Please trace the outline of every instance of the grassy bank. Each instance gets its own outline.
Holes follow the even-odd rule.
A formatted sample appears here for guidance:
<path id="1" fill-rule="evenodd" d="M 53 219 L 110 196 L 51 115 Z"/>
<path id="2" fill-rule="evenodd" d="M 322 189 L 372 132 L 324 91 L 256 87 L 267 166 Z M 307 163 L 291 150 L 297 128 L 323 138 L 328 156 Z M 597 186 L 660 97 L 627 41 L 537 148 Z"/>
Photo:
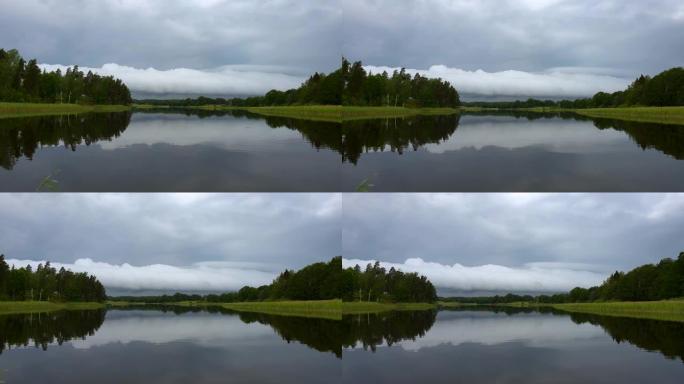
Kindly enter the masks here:
<path id="1" fill-rule="evenodd" d="M 342 120 L 349 120 L 373 119 L 384 118 L 400 118 L 421 115 L 448 115 L 460 113 L 460 109 L 448 108 L 415 108 L 393 107 L 366 107 L 346 106 L 342 108 Z"/>
<path id="2" fill-rule="evenodd" d="M 339 300 L 323 300 L 321 301 L 283 301 L 261 302 L 220 303 L 192 302 L 175 303 L 170 305 L 176 305 L 188 307 L 197 307 L 216 306 L 237 311 L 261 313 L 276 315 L 319 318 L 323 318 L 337 320 L 341 319 L 341 310 L 342 302 Z"/>
<path id="3" fill-rule="evenodd" d="M 366 302 L 342 302 L 342 314 L 376 313 L 385 311 L 408 310 L 423 310 L 436 309 L 438 304 L 424 303 L 388 303 Z"/>
<path id="4" fill-rule="evenodd" d="M 0 119 L 5 118 L 41 116 L 56 115 L 65 115 L 94 112 L 120 112 L 130 110 L 131 106 L 115 105 L 87 105 L 65 104 L 46 104 L 24 103 L 0 103 Z"/>
<path id="5" fill-rule="evenodd" d="M 633 108 L 609 108 L 593 109 L 575 110 L 576 113 L 584 116 L 600 118 L 608 118 L 621 120 L 667 124 L 677 124 L 684 125 L 684 107 L 635 107 Z"/>
<path id="6" fill-rule="evenodd" d="M 342 110 L 341 106 L 310 105 L 296 106 L 251 107 L 235 107 L 219 105 L 204 105 L 206 106 L 187 107 L 185 108 L 212 111 L 217 111 L 240 110 L 262 115 L 265 116 L 282 117 L 307 120 L 330 122 L 341 122 Z M 141 109 L 145 109 L 144 105 Z"/>
<path id="7" fill-rule="evenodd" d="M 684 322 L 684 298 L 677 300 L 669 300 L 649 302 L 615 302 L 555 304 L 551 307 L 565 311 L 602 315 L 648 319 L 672 321 Z"/>
<path id="8" fill-rule="evenodd" d="M 0 302 L 0 315 L 13 314 L 35 313 L 46 312 L 61 310 L 86 310 L 104 308 L 105 305 L 101 303 L 57 303 L 38 301 L 25 301 L 17 302 L 11 301 L 9 302 Z"/>

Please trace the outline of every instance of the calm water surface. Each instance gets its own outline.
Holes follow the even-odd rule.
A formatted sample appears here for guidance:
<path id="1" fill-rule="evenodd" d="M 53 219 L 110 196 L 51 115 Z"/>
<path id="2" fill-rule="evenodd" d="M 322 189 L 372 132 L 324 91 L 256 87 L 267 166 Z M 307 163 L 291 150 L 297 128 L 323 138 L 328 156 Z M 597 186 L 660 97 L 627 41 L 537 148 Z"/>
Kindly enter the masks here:
<path id="1" fill-rule="evenodd" d="M 34 191 L 48 175 L 56 180 L 60 191 L 158 191 L 162 192 L 183 191 L 335 191 L 339 189 L 340 173 L 340 152 L 329 148 L 340 148 L 340 124 L 276 118 L 267 119 L 244 113 L 206 113 L 198 114 L 166 113 L 133 113 L 93 114 L 65 117 L 47 117 L 0 120 L 0 191 Z"/>
<path id="2" fill-rule="evenodd" d="M 684 127 L 642 123 L 585 119 L 574 114 L 492 115 L 467 115 L 460 116 L 425 116 L 406 119 L 371 120 L 345 123 L 343 129 L 343 189 L 350 190 L 367 178 L 374 186 L 373 191 L 439 192 L 480 191 L 684 191 Z"/>
<path id="3" fill-rule="evenodd" d="M 7 383 L 72 383 L 89 382 L 112 383 L 184 382 L 209 383 L 227 382 L 248 383 L 363 383 L 367 382 L 426 383 L 617 383 L 680 383 L 684 373 L 684 323 L 509 309 L 409 311 L 344 316 L 341 321 L 240 313 L 219 309 L 207 311 L 160 307 L 156 309 L 143 309 L 54 312 L 50 314 L 0 316 L 0 381 Z"/>
<path id="4" fill-rule="evenodd" d="M 463 311 L 400 312 L 378 315 L 345 316 L 343 321 L 351 336 L 344 343 L 343 374 L 344 382 L 436 383 L 681 383 L 684 376 L 684 324 L 634 319 L 517 311 Z"/>
<path id="5" fill-rule="evenodd" d="M 53 314 L 0 316 L 1 331 L 0 342 L 0 380 L 6 383 L 195 383 L 272 383 L 339 382 L 341 376 L 340 349 L 339 341 L 328 338 L 323 331 L 336 328 L 339 322 L 331 320 L 292 318 L 253 314 L 238 314 L 227 311 L 209 312 L 130 310 L 88 311 L 58 312 Z"/>

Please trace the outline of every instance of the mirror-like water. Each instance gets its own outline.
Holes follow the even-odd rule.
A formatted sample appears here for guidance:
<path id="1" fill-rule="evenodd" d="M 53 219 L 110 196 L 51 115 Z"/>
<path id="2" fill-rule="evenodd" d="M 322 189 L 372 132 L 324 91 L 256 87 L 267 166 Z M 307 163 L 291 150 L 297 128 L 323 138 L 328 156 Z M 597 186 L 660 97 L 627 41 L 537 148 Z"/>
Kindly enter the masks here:
<path id="1" fill-rule="evenodd" d="M 46 117 L 0 120 L 0 191 L 35 191 L 46 177 L 55 179 L 58 191 L 353 191 L 366 180 L 373 185 L 370 191 L 431 191 L 559 191 L 684 191 L 684 127 L 678 126 L 583 118 L 573 114 L 474 114 L 352 121 L 341 124 L 259 116 L 242 112 L 156 112 L 141 113 L 96 114 L 65 117 Z"/>
<path id="2" fill-rule="evenodd" d="M 390 191 L 422 192 L 501 191 L 683 191 L 684 185 L 684 127 L 610 120 L 590 120 L 573 114 L 489 115 L 467 115 L 460 116 L 420 116 L 415 118 L 374 120 L 345 123 L 343 129 L 344 163 L 342 173 L 342 186 L 348 191 L 363 180 L 369 179 L 377 192 Z"/>
<path id="3" fill-rule="evenodd" d="M 342 321 L 242 313 L 221 309 L 202 310 L 160 306 L 92 311 L 76 311 L 41 314 L 0 316 L 0 380 L 9 383 L 61 383 L 84 382 L 118 383 L 169 382 L 259 382 L 270 383 L 321 382 L 475 383 L 496 382 L 679 383 L 684 375 L 684 323 L 562 313 L 551 310 L 530 310 L 487 308 L 432 311 L 404 311 L 343 316 Z"/>
<path id="4" fill-rule="evenodd" d="M 125 113 L 15 119 L 0 120 L 0 191 L 34 191 L 48 175 L 58 182 L 59 191 L 158 191 L 163 192 L 186 191 L 335 191 L 339 189 L 340 162 L 339 157 L 340 124 L 277 118 L 266 119 L 245 113 L 205 113 L 197 114 L 169 113 Z"/>

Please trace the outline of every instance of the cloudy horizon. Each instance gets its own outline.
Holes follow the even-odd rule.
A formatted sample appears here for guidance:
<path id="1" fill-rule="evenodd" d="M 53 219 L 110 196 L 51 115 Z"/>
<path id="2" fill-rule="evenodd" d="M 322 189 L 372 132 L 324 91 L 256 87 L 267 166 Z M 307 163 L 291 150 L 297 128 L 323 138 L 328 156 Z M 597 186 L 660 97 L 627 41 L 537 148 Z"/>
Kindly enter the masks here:
<path id="1" fill-rule="evenodd" d="M 161 98 L 205 95 L 226 97 L 260 95 L 271 89 L 293 89 L 314 72 L 329 72 L 339 67 L 341 55 L 353 61 L 360 60 L 373 72 L 406 68 L 411 72 L 449 80 L 467 100 L 524 99 L 528 97 L 558 99 L 590 96 L 599 91 L 612 92 L 626 88 L 640 74 L 653 75 L 682 63 L 684 48 L 684 5 L 675 0 L 660 0 L 653 2 L 606 0 L 538 0 L 512 1 L 427 0 L 403 2 L 385 0 L 263 1 L 192 0 L 90 1 L 29 0 L 4 4 L 0 19 L 0 48 L 17 48 L 25 58 L 37 58 L 46 70 L 76 65 L 87 70 L 124 79 L 137 98 Z"/>
<path id="2" fill-rule="evenodd" d="M 284 269 L 294 269 L 342 255 L 344 267 L 380 262 L 383 266 L 423 274 L 435 284 L 440 294 L 549 293 L 566 291 L 576 286 L 588 287 L 600 283 L 615 270 L 626 271 L 643 264 L 654 263 L 666 257 L 675 258 L 684 247 L 680 229 L 684 226 L 684 196 L 675 194 L 281 194 L 65 194 L 55 195 L 5 194 L 0 197 L 0 215 L 5 223 L 0 229 L 0 243 L 8 263 L 21 267 L 50 261 L 53 266 L 96 275 L 110 292 L 142 293 L 151 292 L 212 292 L 236 290 L 245 285 L 266 285 Z"/>

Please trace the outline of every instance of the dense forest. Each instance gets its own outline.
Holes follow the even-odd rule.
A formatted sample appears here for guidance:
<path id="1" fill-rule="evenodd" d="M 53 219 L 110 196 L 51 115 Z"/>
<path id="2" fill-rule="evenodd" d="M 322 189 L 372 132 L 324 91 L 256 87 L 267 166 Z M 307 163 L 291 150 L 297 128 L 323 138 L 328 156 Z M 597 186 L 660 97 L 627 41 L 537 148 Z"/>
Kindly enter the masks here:
<path id="1" fill-rule="evenodd" d="M 591 98 L 558 101 L 530 99 L 523 101 L 501 102 L 474 102 L 464 103 L 465 106 L 474 107 L 507 109 L 530 108 L 537 108 L 541 107 L 571 109 L 602 108 L 637 106 L 684 106 L 684 68 L 677 67 L 665 71 L 653 77 L 642 75 L 637 79 L 625 90 L 612 93 L 599 92 Z"/>
<path id="2" fill-rule="evenodd" d="M 34 272 L 30 265 L 20 268 L 10 267 L 5 261 L 4 255 L 0 255 L 0 300 L 23 301 L 28 300 L 35 301 L 102 302 L 106 299 L 105 287 L 93 276 L 83 273 L 76 273 L 62 268 L 58 271 L 48 262 L 44 265 L 40 263 Z"/>
<path id="3" fill-rule="evenodd" d="M 432 79 L 416 74 L 412 77 L 403 68 L 399 71 L 395 70 L 391 76 L 386 72 L 374 74 L 367 73 L 360 61 L 350 64 L 344 57 L 341 70 L 344 78 L 344 88 L 342 94 L 342 105 L 357 106 L 432 107 L 450 107 L 454 108 L 460 106 L 460 99 L 457 90 L 449 83 L 440 79 Z"/>
<path id="4" fill-rule="evenodd" d="M 0 101 L 9 102 L 60 103 L 131 105 L 132 101 L 129 89 L 121 80 L 108 76 L 102 76 L 89 72 L 85 74 L 76 66 L 72 68 L 68 68 L 64 74 L 59 70 L 52 72 L 41 70 L 35 58 L 26 62 L 15 49 L 7 51 L 0 49 Z"/>
<path id="5" fill-rule="evenodd" d="M 592 302 L 597 301 L 652 301 L 684 297 L 684 252 L 681 252 L 676 260 L 667 257 L 656 264 L 645 264 L 625 273 L 618 270 L 599 286 L 588 288 L 576 287 L 569 292 L 552 295 L 542 295 L 538 296 L 509 294 L 502 296 L 476 297 L 455 297 L 443 298 L 442 300 L 464 303 L 485 304 L 494 304 L 520 302 L 560 303 Z"/>
<path id="6" fill-rule="evenodd" d="M 173 295 L 134 297 L 113 297 L 112 300 L 135 302 L 168 303 L 184 301 L 200 301 L 230 303 L 235 302 L 278 300 L 323 300 L 336 299 L 340 297 L 340 281 L 342 266 L 341 257 L 335 257 L 329 262 L 320 262 L 309 265 L 297 271 L 285 270 L 271 284 L 257 287 L 245 286 L 236 292 L 228 292 L 220 294 L 213 294 L 205 295 L 177 293 Z"/>
<path id="7" fill-rule="evenodd" d="M 425 276 L 421 276 L 416 273 L 406 273 L 392 268 L 388 271 L 377 262 L 373 264 L 368 264 L 363 271 L 359 265 L 344 269 L 342 280 L 342 300 L 347 301 L 368 301 L 391 302 L 435 302 L 437 298 L 435 287 Z"/>

